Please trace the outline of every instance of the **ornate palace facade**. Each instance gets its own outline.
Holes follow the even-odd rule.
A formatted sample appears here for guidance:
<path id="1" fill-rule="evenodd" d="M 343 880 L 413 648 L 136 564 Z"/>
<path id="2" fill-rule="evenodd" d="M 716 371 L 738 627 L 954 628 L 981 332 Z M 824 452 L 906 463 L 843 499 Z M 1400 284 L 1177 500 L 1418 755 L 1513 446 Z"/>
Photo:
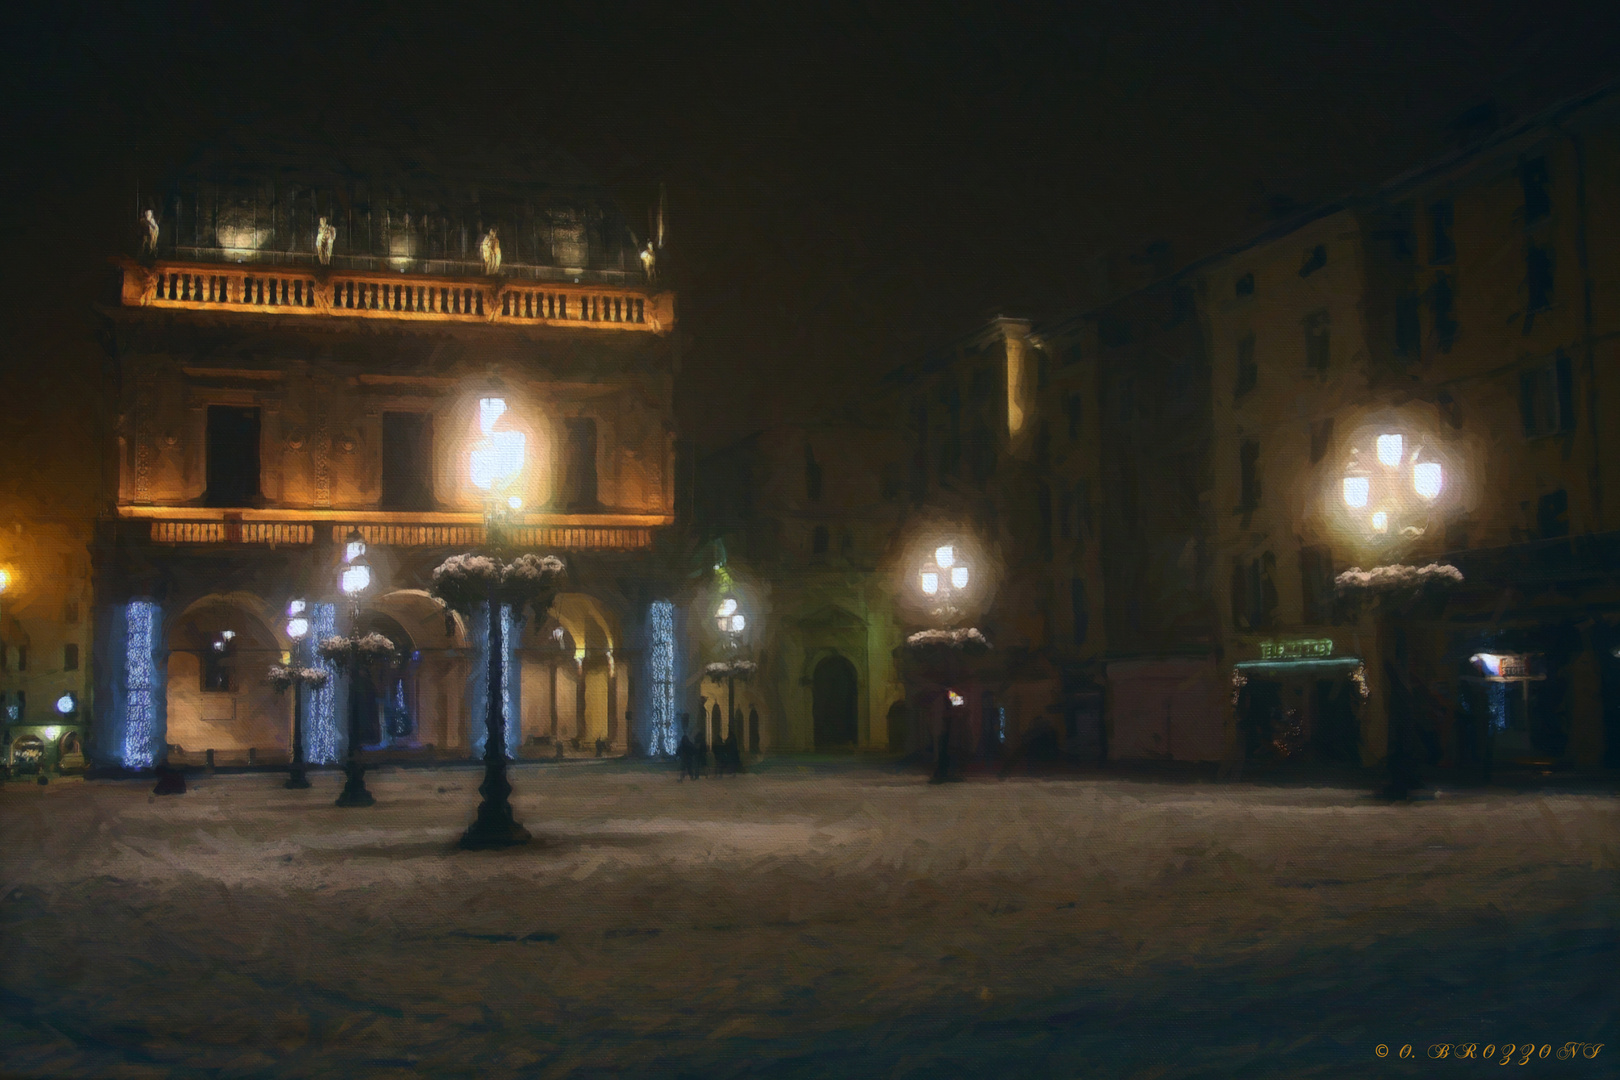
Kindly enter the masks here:
<path id="1" fill-rule="evenodd" d="M 257 171 L 206 166 L 147 197 L 133 251 L 117 261 L 117 300 L 104 308 L 117 376 L 118 425 L 106 449 L 111 490 L 96 541 L 96 685 L 92 752 L 97 762 L 141 768 L 168 754 L 268 762 L 290 751 L 290 705 L 265 682 L 266 667 L 300 647 L 285 632 L 288 604 L 303 599 L 317 635 L 346 631 L 353 620 L 394 640 L 401 657 L 368 693 L 359 729 L 366 747 L 471 756 L 482 746 L 482 642 L 477 626 L 450 615 L 426 591 L 435 565 L 484 542 L 485 493 L 476 484 L 482 454 L 516 465 L 512 544 L 565 559 L 569 581 L 548 622 L 512 635 L 509 744 L 550 754 L 649 741 L 674 708 L 673 629 L 654 549 L 674 518 L 674 294 L 657 284 L 656 250 L 634 234 L 611 199 L 585 181 L 520 170 L 523 182 L 425 181 L 400 168 L 389 183 L 354 181 L 355 170 L 323 172 L 297 163 Z M 312 761 L 334 760 L 344 743 L 343 692 L 330 684 L 312 697 L 305 749 Z M 357 534 L 367 545 L 374 578 L 355 615 L 337 587 L 345 541 Z"/>

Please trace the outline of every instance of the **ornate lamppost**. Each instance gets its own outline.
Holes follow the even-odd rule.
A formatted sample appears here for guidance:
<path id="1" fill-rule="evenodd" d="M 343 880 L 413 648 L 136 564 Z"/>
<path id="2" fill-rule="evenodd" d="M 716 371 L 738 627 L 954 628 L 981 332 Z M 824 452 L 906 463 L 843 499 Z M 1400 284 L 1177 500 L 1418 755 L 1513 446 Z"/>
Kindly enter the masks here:
<path id="1" fill-rule="evenodd" d="M 989 643 L 977 628 L 959 628 L 957 624 L 966 616 L 973 580 L 972 568 L 955 543 L 936 546 L 916 571 L 914 582 L 937 627 L 908 636 L 905 646 L 906 653 L 932 672 L 942 685 L 945 697 L 935 770 L 930 783 L 943 783 L 951 780 L 950 740 L 953 714 L 965 705 L 965 697 L 957 691 L 955 684 L 966 675 L 965 658 L 988 651 Z"/>
<path id="2" fill-rule="evenodd" d="M 303 744 L 304 688 L 317 689 L 327 682 L 327 673 L 320 668 L 302 666 L 304 642 L 310 628 L 306 613 L 306 601 L 294 598 L 289 604 L 286 631 L 293 644 L 288 664 L 272 666 L 269 673 L 269 680 L 278 693 L 291 688 L 293 693 L 293 725 L 289 777 L 284 786 L 289 789 L 306 789 L 311 786 L 306 774 Z"/>
<path id="3" fill-rule="evenodd" d="M 373 664 L 393 656 L 395 649 L 393 642 L 380 633 L 361 635 L 359 624 L 362 595 L 372 584 L 372 573 L 363 538 L 358 529 L 353 529 L 346 538 L 344 558 L 339 574 L 339 586 L 350 601 L 350 634 L 346 637 L 332 636 L 319 643 L 319 654 L 330 662 L 344 664 L 349 677 L 348 734 L 345 766 L 346 784 L 335 804 L 342 807 L 371 806 L 376 801 L 364 784 L 365 767 L 359 756 L 361 735 L 360 714 L 364 701 L 361 680 L 370 677 Z"/>
<path id="4" fill-rule="evenodd" d="M 1364 549 L 1382 559 L 1396 559 L 1428 532 L 1453 483 L 1441 457 L 1399 425 L 1391 424 L 1364 431 L 1351 447 L 1339 489 L 1351 530 Z M 1335 577 L 1339 593 L 1356 602 L 1375 601 L 1389 649 L 1383 660 L 1388 737 L 1389 796 L 1402 799 L 1421 784 L 1414 715 L 1417 706 L 1409 672 L 1408 626 L 1421 607 L 1464 579 L 1457 567 L 1438 563 L 1411 565 L 1393 561 L 1364 570 L 1357 566 Z"/>
<path id="5" fill-rule="evenodd" d="M 715 612 L 715 622 L 724 642 L 725 660 L 707 665 L 705 675 L 717 681 L 724 680 L 727 686 L 727 737 L 735 736 L 740 747 L 743 741 L 735 706 L 735 685 L 739 679 L 746 682 L 756 670 L 755 662 L 739 657 L 740 638 L 747 625 L 747 620 L 735 597 L 727 596 L 722 599 Z"/>
<path id="6" fill-rule="evenodd" d="M 488 620 L 488 653 L 486 709 L 485 777 L 479 788 L 482 798 L 474 822 L 465 830 L 459 845 L 466 849 L 499 849 L 528 843 L 531 834 L 515 820 L 510 802 L 506 732 L 506 645 L 502 612 L 509 607 L 520 620 L 525 607 L 533 607 L 537 622 L 543 622 L 561 583 L 564 566 L 559 558 L 524 554 L 508 562 L 505 555 L 511 514 L 521 509 L 521 499 L 511 492 L 522 472 L 524 453 L 523 432 L 497 429 L 501 417 L 508 411 L 504 397 L 485 397 L 478 402 L 481 438 L 472 448 L 469 472 L 472 485 L 482 492 L 487 553 L 452 556 L 433 571 L 430 594 L 464 617 L 485 606 Z"/>

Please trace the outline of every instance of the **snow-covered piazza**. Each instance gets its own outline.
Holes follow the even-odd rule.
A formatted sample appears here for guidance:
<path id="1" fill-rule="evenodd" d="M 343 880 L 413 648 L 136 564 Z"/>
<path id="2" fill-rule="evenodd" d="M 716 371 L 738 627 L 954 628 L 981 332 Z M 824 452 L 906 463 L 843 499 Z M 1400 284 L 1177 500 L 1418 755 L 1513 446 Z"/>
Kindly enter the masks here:
<path id="1" fill-rule="evenodd" d="M 1620 801 L 1599 793 L 1440 792 L 1433 801 L 1388 805 L 1349 789 L 1029 778 L 929 786 L 917 775 L 872 766 L 779 762 L 741 776 L 677 782 L 673 769 L 611 762 L 515 767 L 516 815 L 542 843 L 502 852 L 457 851 L 482 773 L 473 767 L 373 772 L 374 808 L 334 808 L 341 775 L 317 771 L 310 791 L 285 791 L 274 773 L 195 777 L 187 794 L 156 798 L 149 782 L 70 781 L 4 787 L 2 1074 L 27 1077 L 263 1076 L 1312 1076 L 1429 1075 L 1437 1045 L 1597 1044 L 1614 1036 Z M 1599 1057 L 1536 1063 L 1569 1076 L 1612 1075 Z"/>

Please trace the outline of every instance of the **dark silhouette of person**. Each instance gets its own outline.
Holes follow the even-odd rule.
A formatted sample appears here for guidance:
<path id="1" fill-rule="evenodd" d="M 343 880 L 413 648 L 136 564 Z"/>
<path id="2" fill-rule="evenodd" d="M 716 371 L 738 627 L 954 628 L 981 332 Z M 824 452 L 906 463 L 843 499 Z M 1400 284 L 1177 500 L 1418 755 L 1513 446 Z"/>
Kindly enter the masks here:
<path id="1" fill-rule="evenodd" d="M 700 730 L 694 748 L 693 758 L 694 764 L 694 779 L 706 772 L 708 767 L 708 744 L 705 734 Z"/>
<path id="2" fill-rule="evenodd" d="M 680 766 L 680 780 L 684 781 L 689 775 L 696 780 L 696 776 L 693 761 L 695 753 L 695 747 L 689 735 L 683 731 L 677 750 L 677 754 Z"/>

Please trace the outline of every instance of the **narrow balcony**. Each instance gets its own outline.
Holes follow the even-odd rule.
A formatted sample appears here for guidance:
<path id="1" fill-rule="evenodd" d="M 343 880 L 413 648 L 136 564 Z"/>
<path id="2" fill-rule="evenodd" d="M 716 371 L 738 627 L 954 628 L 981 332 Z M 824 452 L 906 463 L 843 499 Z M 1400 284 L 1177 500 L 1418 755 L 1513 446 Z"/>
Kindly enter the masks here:
<path id="1" fill-rule="evenodd" d="M 152 265 L 123 260 L 122 305 L 176 310 L 237 312 L 291 316 L 560 327 L 603 331 L 668 333 L 674 326 L 674 294 L 642 288 L 599 284 L 569 284 L 498 278 L 442 277 L 267 267 L 227 268 L 215 263 L 160 262 Z"/>

